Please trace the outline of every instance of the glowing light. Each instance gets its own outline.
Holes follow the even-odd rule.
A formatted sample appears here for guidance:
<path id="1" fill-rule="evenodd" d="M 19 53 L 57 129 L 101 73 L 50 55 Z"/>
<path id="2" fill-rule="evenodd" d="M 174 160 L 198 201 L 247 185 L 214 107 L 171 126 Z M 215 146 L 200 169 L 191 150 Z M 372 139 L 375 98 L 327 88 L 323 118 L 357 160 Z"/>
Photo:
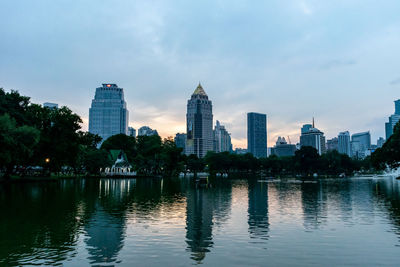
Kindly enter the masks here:
<path id="1" fill-rule="evenodd" d="M 105 86 L 110 87 L 111 87 L 111 84 L 108 84 Z"/>
<path id="2" fill-rule="evenodd" d="M 49 157 L 48 159 L 47 157 L 45 160 L 46 163 L 49 163 L 50 161 Z"/>

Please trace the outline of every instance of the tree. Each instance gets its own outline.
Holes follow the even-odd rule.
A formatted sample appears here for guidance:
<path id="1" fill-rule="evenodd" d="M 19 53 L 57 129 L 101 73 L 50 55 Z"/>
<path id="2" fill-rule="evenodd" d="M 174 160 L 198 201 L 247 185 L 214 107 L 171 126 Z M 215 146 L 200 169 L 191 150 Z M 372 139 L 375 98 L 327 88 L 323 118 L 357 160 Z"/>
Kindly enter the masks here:
<path id="1" fill-rule="evenodd" d="M 183 169 L 182 152 L 182 148 L 178 148 L 175 143 L 173 139 L 170 137 L 171 138 L 164 139 L 162 143 L 162 149 L 161 156 L 163 173 L 164 173 L 168 176 L 172 176 L 178 173 Z"/>
<path id="2" fill-rule="evenodd" d="M 16 166 L 27 166 L 33 154 L 34 148 L 37 144 L 39 140 L 39 131 L 32 127 L 24 125 L 17 128 L 16 121 L 7 114 L 0 116 L 0 167 L 6 169 L 5 176 L 8 179 L 15 165 Z"/>
<path id="3" fill-rule="evenodd" d="M 400 122 L 398 122 L 394 128 L 393 134 L 391 136 L 384 144 L 382 148 L 378 148 L 371 156 L 371 162 L 374 167 L 379 170 L 383 170 L 388 166 L 393 169 L 400 167 Z"/>
<path id="4" fill-rule="evenodd" d="M 315 148 L 308 146 L 303 146 L 305 147 L 301 147 L 301 149 L 296 151 L 295 154 L 294 158 L 295 164 L 295 169 L 299 172 L 304 175 L 308 175 L 314 173 L 318 171 L 320 166 L 320 156 Z"/>
<path id="5" fill-rule="evenodd" d="M 118 134 L 112 136 L 107 139 L 102 143 L 101 148 L 108 151 L 113 150 L 123 150 L 127 156 L 128 160 L 131 163 L 137 155 L 137 145 L 136 138 L 134 137 L 123 134 Z"/>

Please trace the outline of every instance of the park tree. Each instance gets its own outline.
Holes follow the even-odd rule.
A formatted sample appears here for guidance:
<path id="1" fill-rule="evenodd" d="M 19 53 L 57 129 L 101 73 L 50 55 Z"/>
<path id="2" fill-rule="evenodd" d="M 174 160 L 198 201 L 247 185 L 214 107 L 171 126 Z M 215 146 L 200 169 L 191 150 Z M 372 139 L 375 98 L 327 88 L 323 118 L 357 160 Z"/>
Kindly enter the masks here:
<path id="1" fill-rule="evenodd" d="M 182 148 L 178 148 L 175 143 L 172 137 L 163 140 L 162 144 L 161 157 L 163 173 L 168 176 L 172 176 L 177 174 L 181 171 L 183 170 Z"/>
<path id="2" fill-rule="evenodd" d="M 395 169 L 400 167 L 400 121 L 394 128 L 393 133 L 390 137 L 384 144 L 382 147 L 377 149 L 371 156 L 371 163 L 373 167 L 379 170 L 383 170 L 387 167 Z"/>
<path id="3" fill-rule="evenodd" d="M 30 161 L 34 151 L 34 149 L 37 144 L 39 140 L 39 131 L 32 127 L 24 125 L 22 126 L 17 126 L 15 119 L 11 118 L 8 114 L 0 115 L 0 166 L 5 172 L 5 178 L 9 178 L 13 170 L 14 166 L 26 167 Z"/>

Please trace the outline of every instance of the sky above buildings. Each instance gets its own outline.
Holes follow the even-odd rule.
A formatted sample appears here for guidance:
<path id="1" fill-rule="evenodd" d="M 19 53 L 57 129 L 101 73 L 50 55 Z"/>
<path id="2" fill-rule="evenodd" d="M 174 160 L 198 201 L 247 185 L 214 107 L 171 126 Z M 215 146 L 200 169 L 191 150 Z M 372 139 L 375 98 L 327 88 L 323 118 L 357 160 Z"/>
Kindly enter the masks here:
<path id="1" fill-rule="evenodd" d="M 271 147 L 279 136 L 289 136 L 293 143 L 298 141 L 302 124 L 311 122 L 313 115 L 316 119 L 316 125 L 329 139 L 348 129 L 352 133 L 371 130 L 373 144 L 379 136 L 384 136 L 384 124 L 388 116 L 394 112 L 394 100 L 400 98 L 400 2 L 396 0 L 375 1 L 369 0 L 347 0 L 325 1 L 314 0 L 260 1 L 215 0 L 211 1 L 112 1 L 90 0 L 83 1 L 1 0 L 0 5 L 1 18 L 0 29 L 0 87 L 19 90 L 21 94 L 31 96 L 34 103 L 53 102 L 69 107 L 83 118 L 87 130 L 88 110 L 97 87 L 104 83 L 115 83 L 124 89 L 130 115 L 130 125 L 136 128 L 146 125 L 156 129 L 164 138 L 186 130 L 186 104 L 199 81 L 213 102 L 214 120 L 218 119 L 231 132 L 234 147 L 246 147 L 246 112 L 259 112 L 268 114 L 268 142 Z"/>

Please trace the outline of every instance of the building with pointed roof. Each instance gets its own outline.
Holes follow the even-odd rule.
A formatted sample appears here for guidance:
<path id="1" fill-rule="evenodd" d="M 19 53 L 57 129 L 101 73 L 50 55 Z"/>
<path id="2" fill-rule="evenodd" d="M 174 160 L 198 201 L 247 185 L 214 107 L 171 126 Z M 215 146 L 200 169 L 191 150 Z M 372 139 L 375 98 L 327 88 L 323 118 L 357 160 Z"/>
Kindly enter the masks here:
<path id="1" fill-rule="evenodd" d="M 213 101 L 209 100 L 207 95 L 200 83 L 199 84 L 188 101 L 187 106 L 187 136 L 185 152 L 188 155 L 192 154 L 196 155 L 200 158 L 204 157 L 208 151 L 213 151 L 214 136 L 212 127 L 213 125 L 212 102 Z"/>

